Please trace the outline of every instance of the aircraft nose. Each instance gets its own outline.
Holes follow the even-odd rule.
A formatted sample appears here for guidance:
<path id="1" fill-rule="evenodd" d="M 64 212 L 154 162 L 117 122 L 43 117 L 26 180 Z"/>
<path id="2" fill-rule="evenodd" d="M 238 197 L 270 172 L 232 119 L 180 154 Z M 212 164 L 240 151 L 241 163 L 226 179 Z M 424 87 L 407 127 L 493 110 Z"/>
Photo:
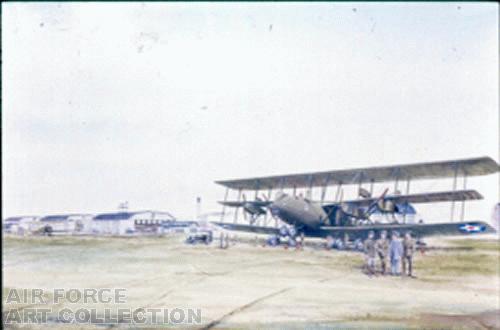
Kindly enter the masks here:
<path id="1" fill-rule="evenodd" d="M 276 201 L 277 201 L 281 200 L 287 196 L 284 192 L 279 191 L 276 193 L 275 200 Z"/>
<path id="2" fill-rule="evenodd" d="M 274 203 L 269 206 L 270 211 L 273 216 L 278 216 L 279 214 L 279 209 Z"/>

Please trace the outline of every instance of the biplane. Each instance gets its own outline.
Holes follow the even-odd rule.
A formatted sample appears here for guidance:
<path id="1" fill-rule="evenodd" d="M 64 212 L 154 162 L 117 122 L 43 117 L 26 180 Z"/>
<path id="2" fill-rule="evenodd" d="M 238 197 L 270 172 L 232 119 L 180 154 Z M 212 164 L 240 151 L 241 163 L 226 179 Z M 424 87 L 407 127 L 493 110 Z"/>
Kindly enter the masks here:
<path id="1" fill-rule="evenodd" d="M 484 197 L 475 190 L 466 189 L 467 177 L 487 175 L 499 172 L 499 164 L 489 157 L 366 168 L 351 169 L 229 180 L 215 181 L 226 188 L 224 200 L 219 202 L 223 207 L 221 221 L 215 223 L 228 230 L 232 230 L 274 235 L 279 235 L 283 232 L 277 223 L 280 221 L 288 226 L 295 235 L 303 235 L 307 237 L 325 237 L 357 239 L 364 239 L 371 230 L 377 233 L 383 230 L 387 231 L 410 232 L 418 238 L 435 235 L 465 235 L 496 232 L 489 224 L 480 220 L 464 220 L 464 206 L 466 201 L 479 200 Z M 415 208 L 413 204 L 451 202 L 451 217 L 446 222 L 426 223 L 421 219 L 415 219 Z M 446 191 L 417 193 L 410 193 L 410 183 L 417 180 L 453 178 L 453 190 Z M 343 200 L 343 186 L 358 185 L 358 199 Z M 373 184 L 394 182 L 394 188 L 391 194 L 388 187 L 380 196 L 373 196 Z M 225 207 L 236 208 L 233 223 L 222 221 L 225 213 Z M 263 217 L 267 220 L 269 213 L 275 220 L 275 225 L 256 225 L 257 220 Z M 460 220 L 454 222 L 455 206 L 458 201 L 462 203 Z M 326 200 L 327 188 L 336 187 L 335 200 Z M 237 223 L 238 210 L 242 209 L 248 224 Z M 312 199 L 312 189 L 316 187 L 321 187 L 321 197 L 317 200 Z M 236 201 L 228 201 L 229 190 L 235 190 L 239 193 Z M 255 192 L 254 200 L 246 200 L 245 191 Z M 457 179 L 463 177 L 464 189 L 457 189 Z M 398 188 L 401 182 L 406 183 L 406 191 L 403 195 Z M 297 194 L 297 189 L 306 189 L 306 195 Z M 271 201 L 272 190 L 277 191 L 276 197 Z M 267 192 L 267 196 L 258 196 L 261 191 Z"/>

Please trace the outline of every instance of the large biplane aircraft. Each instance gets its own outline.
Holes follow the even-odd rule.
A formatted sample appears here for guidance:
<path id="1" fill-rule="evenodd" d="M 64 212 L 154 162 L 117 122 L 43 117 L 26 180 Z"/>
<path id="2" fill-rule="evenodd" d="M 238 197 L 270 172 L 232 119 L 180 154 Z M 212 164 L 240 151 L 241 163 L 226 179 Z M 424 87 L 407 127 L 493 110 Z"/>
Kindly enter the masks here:
<path id="1" fill-rule="evenodd" d="M 342 170 L 219 181 L 215 181 L 226 188 L 225 200 L 220 202 L 225 207 L 237 208 L 233 223 L 216 222 L 225 229 L 265 234 L 280 235 L 282 228 L 278 228 L 277 221 L 275 226 L 263 225 L 256 225 L 257 220 L 270 214 L 290 226 L 294 233 L 308 237 L 329 237 L 338 238 L 347 236 L 351 239 L 364 239 L 370 231 L 379 232 L 383 230 L 403 232 L 409 231 L 419 238 L 435 235 L 467 235 L 477 233 L 492 233 L 496 231 L 487 223 L 479 220 L 464 221 L 464 202 L 484 198 L 476 190 L 467 190 L 465 186 L 467 177 L 492 174 L 499 171 L 499 166 L 496 161 L 488 157 L 424 163 Z M 420 219 L 415 219 L 415 209 L 413 204 L 451 202 L 451 218 L 445 222 L 435 223 L 425 223 Z M 453 189 L 448 191 L 409 194 L 410 182 L 416 180 L 453 178 Z M 394 182 L 394 190 L 390 195 L 387 187 L 380 196 L 373 197 L 374 183 Z M 358 199 L 343 200 L 343 187 L 347 185 L 358 185 Z M 462 202 L 461 221 L 453 221 L 456 202 Z M 324 200 L 329 186 L 336 186 L 335 200 Z M 241 207 L 246 219 L 250 218 L 248 224 L 241 224 L 236 222 L 238 211 Z M 316 200 L 311 199 L 313 187 L 321 187 L 321 198 Z M 234 201 L 227 200 L 229 190 L 238 190 L 238 200 Z M 397 188 L 401 180 L 406 182 L 406 192 L 402 195 Z M 463 177 L 464 186 L 463 190 L 457 190 L 457 178 Z M 253 191 L 256 196 L 250 201 L 246 199 L 244 191 Z M 299 188 L 306 189 L 306 197 L 296 193 Z M 272 190 L 278 190 L 275 199 L 271 200 Z M 259 197 L 261 191 L 268 191 L 267 196 Z M 369 184 L 369 189 L 363 188 L 363 184 Z M 285 193 L 285 188 L 294 192 Z"/>

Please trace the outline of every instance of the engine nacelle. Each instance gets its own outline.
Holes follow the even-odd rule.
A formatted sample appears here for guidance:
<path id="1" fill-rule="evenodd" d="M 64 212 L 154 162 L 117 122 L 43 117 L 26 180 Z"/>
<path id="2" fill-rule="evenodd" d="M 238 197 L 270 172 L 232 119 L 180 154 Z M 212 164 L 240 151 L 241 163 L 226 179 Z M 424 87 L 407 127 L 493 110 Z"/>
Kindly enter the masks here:
<path id="1" fill-rule="evenodd" d="M 279 235 L 282 237 L 287 237 L 289 234 L 288 228 L 285 226 L 283 226 L 279 228 Z"/>

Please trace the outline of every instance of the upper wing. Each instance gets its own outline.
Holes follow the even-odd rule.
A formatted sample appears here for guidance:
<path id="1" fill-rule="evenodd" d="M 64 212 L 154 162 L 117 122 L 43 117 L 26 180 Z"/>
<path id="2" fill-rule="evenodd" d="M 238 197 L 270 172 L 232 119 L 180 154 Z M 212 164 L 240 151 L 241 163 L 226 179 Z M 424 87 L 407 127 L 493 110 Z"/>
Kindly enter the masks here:
<path id="1" fill-rule="evenodd" d="M 265 207 L 271 204 L 273 202 L 269 201 L 264 201 L 255 200 L 251 201 L 218 201 L 218 203 L 226 206 L 233 207 L 242 207 L 246 204 L 251 204 L 257 207 Z"/>
<path id="2" fill-rule="evenodd" d="M 419 179 L 432 179 L 452 177 L 457 173 L 469 176 L 485 175 L 497 172 L 500 166 L 491 157 L 480 157 L 467 159 L 399 165 L 353 169 L 337 170 L 331 171 L 261 177 L 244 179 L 215 181 L 216 183 L 232 189 L 253 190 L 280 188 L 302 188 L 306 187 L 330 185 L 341 183 L 344 184 L 354 184 L 372 182 L 384 182 L 394 180 L 397 178 L 414 180 Z"/>
<path id="3" fill-rule="evenodd" d="M 390 200 L 396 203 L 427 203 L 451 201 L 479 200 L 484 197 L 478 192 L 474 190 L 459 190 L 457 191 L 453 191 L 437 192 L 402 195 L 386 196 L 383 200 Z M 252 201 L 219 201 L 220 204 L 231 207 L 242 207 L 246 204 L 251 204 L 257 207 L 268 207 L 272 202 L 270 201 L 254 200 Z M 371 205 L 378 198 L 364 198 L 366 199 L 348 200 L 342 202 L 361 207 Z M 339 204 L 339 202 L 329 201 L 324 201 L 323 206 L 327 207 L 330 205 L 334 205 Z"/>
<path id="4" fill-rule="evenodd" d="M 422 224 L 383 224 L 367 225 L 355 227 L 343 227 L 323 226 L 317 231 L 315 236 L 324 237 L 330 235 L 340 237 L 347 233 L 352 238 L 367 238 L 369 231 L 379 232 L 383 230 L 389 231 L 397 231 L 401 234 L 410 231 L 414 236 L 423 237 L 441 235 L 466 235 L 482 233 L 496 233 L 495 229 L 485 222 L 481 221 L 471 221 L 467 222 L 442 223 Z"/>
<path id="5" fill-rule="evenodd" d="M 258 226 L 250 225 L 238 224 L 234 224 L 219 222 L 214 222 L 212 223 L 227 230 L 231 230 L 248 232 L 255 233 L 274 235 L 279 234 L 279 229 L 277 228 Z"/>
<path id="6" fill-rule="evenodd" d="M 383 199 L 392 201 L 396 203 L 429 203 L 451 201 L 457 201 L 478 200 L 483 199 L 483 196 L 475 190 L 460 190 L 456 191 L 435 192 L 427 193 L 421 193 L 405 195 L 399 195 L 387 196 Z M 363 206 L 369 206 L 378 199 L 376 198 L 368 198 L 364 199 L 342 201 L 345 203 L 362 207 Z M 330 204 L 339 204 L 334 202 L 333 202 Z"/>

